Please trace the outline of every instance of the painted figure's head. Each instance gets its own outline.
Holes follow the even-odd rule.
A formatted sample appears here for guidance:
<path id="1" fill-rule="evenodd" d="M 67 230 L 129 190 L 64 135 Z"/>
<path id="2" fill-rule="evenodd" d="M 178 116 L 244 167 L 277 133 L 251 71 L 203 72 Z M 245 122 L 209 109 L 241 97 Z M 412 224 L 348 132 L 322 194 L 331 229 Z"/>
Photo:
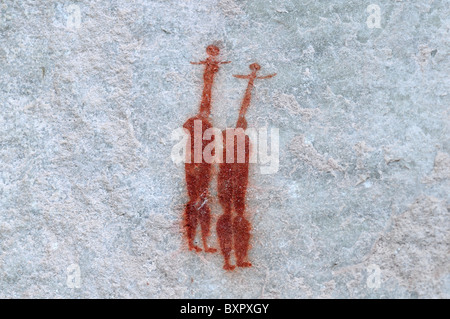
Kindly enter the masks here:
<path id="1" fill-rule="evenodd" d="M 206 49 L 207 54 L 211 56 L 215 56 L 219 55 L 220 51 L 220 50 L 217 46 L 213 45 L 209 45 Z"/>
<path id="2" fill-rule="evenodd" d="M 256 71 L 260 70 L 261 66 L 259 64 L 255 63 L 251 64 L 249 67 L 252 71 Z"/>

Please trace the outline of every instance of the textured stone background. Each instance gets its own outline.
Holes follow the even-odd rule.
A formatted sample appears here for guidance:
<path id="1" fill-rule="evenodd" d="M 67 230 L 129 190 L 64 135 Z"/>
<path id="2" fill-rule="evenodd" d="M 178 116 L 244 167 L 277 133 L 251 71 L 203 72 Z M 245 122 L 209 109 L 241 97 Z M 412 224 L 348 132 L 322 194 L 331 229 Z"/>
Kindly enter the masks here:
<path id="1" fill-rule="evenodd" d="M 446 1 L 431 0 L 329 1 L 247 1 L 231 0 L 183 1 L 129 0 L 93 1 L 1 0 L 0 11 L 0 297 L 99 297 L 174 298 L 183 297 L 308 298 L 346 297 L 367 298 L 450 297 L 450 225 L 448 209 L 450 168 L 449 121 L 449 7 Z M 215 80 L 213 114 L 214 126 L 224 128 L 234 123 L 246 83 L 231 76 L 248 72 L 248 64 L 255 61 L 262 65 L 261 74 L 278 73 L 275 78 L 257 82 L 248 116 L 249 126 L 280 128 L 280 170 L 275 174 L 261 175 L 257 165 L 252 170 L 248 198 L 250 218 L 254 228 L 250 258 L 255 267 L 228 273 L 222 270 L 222 256 L 188 253 L 180 228 L 183 208 L 186 198 L 183 167 L 175 165 L 169 157 L 174 144 L 169 135 L 198 110 L 202 84 L 202 68 L 188 63 L 205 58 L 204 48 L 213 42 L 222 48 L 222 57 L 233 62 L 222 67 Z M 381 28 L 368 28 L 366 7 L 373 3 L 381 8 Z M 222 212 L 216 200 L 212 199 L 214 219 Z M 81 281 L 72 280 L 79 268 Z M 217 247 L 215 233 L 209 241 Z"/>

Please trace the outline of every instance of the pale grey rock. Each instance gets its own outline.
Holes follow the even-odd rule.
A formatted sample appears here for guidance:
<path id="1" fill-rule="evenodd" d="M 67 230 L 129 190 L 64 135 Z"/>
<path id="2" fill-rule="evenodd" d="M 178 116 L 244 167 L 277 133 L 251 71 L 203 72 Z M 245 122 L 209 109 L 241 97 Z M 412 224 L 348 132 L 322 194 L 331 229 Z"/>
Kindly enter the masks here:
<path id="1" fill-rule="evenodd" d="M 13 0 L 0 2 L 0 297 L 15 298 L 187 298 L 224 297 L 247 298 L 448 298 L 450 292 L 449 229 L 449 78 L 449 6 L 445 1 L 376 1 L 380 9 L 380 28 L 372 27 L 367 1 L 251 1 L 229 0 L 184 1 L 75 1 Z M 277 73 L 275 78 L 257 81 L 246 121 L 253 127 L 275 127 L 280 129 L 280 166 L 277 174 L 260 174 L 259 164 L 252 165 L 248 195 L 249 217 L 253 226 L 250 258 L 255 267 L 228 273 L 222 270 L 222 256 L 189 253 L 182 234 L 182 211 L 187 200 L 183 166 L 173 164 L 170 155 L 175 142 L 170 134 L 198 111 L 202 85 L 202 67 L 188 62 L 205 59 L 205 47 L 213 42 L 221 48 L 222 58 L 233 62 L 222 66 L 216 77 L 212 115 L 215 128 L 234 127 L 246 82 L 231 75 L 249 73 L 248 64 L 259 62 L 262 75 Z M 211 206 L 215 222 L 221 212 L 214 180 L 211 186 Z M 214 230 L 209 242 L 218 247 Z"/>

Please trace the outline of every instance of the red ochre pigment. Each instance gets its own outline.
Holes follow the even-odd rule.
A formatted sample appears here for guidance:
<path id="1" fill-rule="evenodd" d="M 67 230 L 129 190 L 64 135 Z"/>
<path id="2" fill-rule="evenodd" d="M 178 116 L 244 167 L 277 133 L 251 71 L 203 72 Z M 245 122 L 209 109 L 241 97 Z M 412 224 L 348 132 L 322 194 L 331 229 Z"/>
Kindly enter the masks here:
<path id="1" fill-rule="evenodd" d="M 223 139 L 224 143 L 223 152 L 224 163 L 219 164 L 218 186 L 219 200 L 224 212 L 217 222 L 216 229 L 218 235 L 221 251 L 224 257 L 225 262 L 223 268 L 226 270 L 232 270 L 236 267 L 230 263 L 231 253 L 234 247 L 237 267 L 249 267 L 253 265 L 247 260 L 249 247 L 251 224 L 245 217 L 245 201 L 248 182 L 250 145 L 249 137 L 245 135 L 244 131 L 247 127 L 247 123 L 245 115 L 251 100 L 251 91 L 253 87 L 255 79 L 266 79 L 275 76 L 275 74 L 262 77 L 257 77 L 256 73 L 261 67 L 255 63 L 250 65 L 251 74 L 247 75 L 235 75 L 235 77 L 249 80 L 240 111 L 238 120 L 236 126 L 236 131 L 231 130 L 223 131 Z M 245 155 L 244 162 L 239 162 L 238 153 L 238 146 L 245 148 Z M 227 160 L 227 149 L 229 149 L 228 154 L 234 154 L 233 161 Z M 232 134 L 232 136 L 227 138 L 227 134 Z M 235 216 L 232 215 L 234 210 Z"/>
<path id="2" fill-rule="evenodd" d="M 255 79 L 266 79 L 275 76 L 275 74 L 259 77 L 255 74 L 261 67 L 255 63 L 250 65 L 251 75 L 235 75 L 235 77 L 249 80 L 240 111 L 236 129 L 242 130 L 231 130 L 227 140 L 227 130 L 223 131 L 223 156 L 224 162 L 219 165 L 218 187 L 219 201 L 224 211 L 217 223 L 216 228 L 220 244 L 220 248 L 225 260 L 224 269 L 232 270 L 236 267 L 230 263 L 231 253 L 234 249 L 237 267 L 249 267 L 253 265 L 247 260 L 249 247 L 251 225 L 245 216 L 246 207 L 245 201 L 248 182 L 249 166 L 250 142 L 244 131 L 247 127 L 245 116 L 251 100 L 251 92 Z M 208 246 L 207 241 L 210 234 L 211 220 L 211 211 L 208 204 L 209 198 L 209 185 L 211 181 L 212 165 L 201 156 L 201 160 L 197 157 L 194 146 L 201 145 L 201 153 L 212 140 L 203 140 L 203 135 L 206 130 L 213 127 L 209 119 L 211 108 L 211 95 L 214 78 L 219 69 L 220 64 L 230 63 L 229 61 L 221 62 L 216 59 L 220 51 L 216 46 L 210 45 L 206 50 L 208 57 L 205 61 L 190 63 L 205 65 L 204 76 L 204 85 L 199 113 L 185 122 L 183 127 L 189 131 L 191 138 L 188 147 L 190 151 L 189 156 L 185 164 L 186 181 L 189 201 L 186 205 L 184 215 L 185 226 L 189 249 L 200 253 L 202 249 L 195 244 L 195 238 L 198 225 L 200 224 L 204 252 L 214 253 L 216 249 Z M 201 141 L 197 140 L 194 131 L 195 123 L 201 123 Z M 232 160 L 227 159 L 228 154 L 234 155 Z M 244 154 L 243 160 L 239 157 L 243 150 Z"/>
<path id="3" fill-rule="evenodd" d="M 184 216 L 186 233 L 189 249 L 198 252 L 203 250 L 194 243 L 198 224 L 200 224 L 203 245 L 204 251 L 212 253 L 218 251 L 208 246 L 207 241 L 210 234 L 211 220 L 211 211 L 208 204 L 209 198 L 209 186 L 211 179 L 211 172 L 212 166 L 208 163 L 202 157 L 201 161 L 194 161 L 195 154 L 194 145 L 196 143 L 195 138 L 191 138 L 191 144 L 187 146 L 191 150 L 190 154 L 191 158 L 185 164 L 186 181 L 189 201 L 186 205 Z M 201 64 L 205 65 L 204 76 L 204 85 L 199 113 L 186 121 L 183 127 L 189 131 L 191 137 L 195 137 L 194 132 L 194 122 L 200 119 L 202 127 L 202 135 L 207 129 L 212 128 L 209 118 L 211 109 L 211 95 L 214 77 L 218 71 L 220 64 L 230 63 L 229 61 L 221 62 L 216 59 L 220 52 L 218 47 L 211 45 L 206 48 L 208 56 L 206 60 L 199 62 L 190 62 L 193 64 Z M 202 140 L 202 155 L 204 148 L 212 141 Z"/>
<path id="4" fill-rule="evenodd" d="M 223 158 L 226 159 L 226 149 L 230 147 L 229 143 L 231 142 L 231 148 L 234 152 L 234 163 L 223 163 L 219 164 L 218 187 L 219 201 L 223 208 L 223 214 L 218 220 L 216 227 L 221 250 L 225 260 L 224 269 L 228 270 L 232 270 L 236 267 L 230 264 L 231 251 L 233 250 L 233 242 L 237 266 L 242 267 L 247 267 L 252 265 L 246 261 L 249 247 L 251 225 L 245 217 L 245 199 L 248 182 L 249 160 L 249 138 L 243 132 L 237 132 L 233 139 L 227 142 L 226 135 L 226 131 L 223 131 L 224 148 L 223 149 Z M 237 163 L 237 140 L 245 138 L 245 163 Z M 233 217 L 233 210 L 237 214 Z M 234 134 L 230 132 L 227 134 Z"/>

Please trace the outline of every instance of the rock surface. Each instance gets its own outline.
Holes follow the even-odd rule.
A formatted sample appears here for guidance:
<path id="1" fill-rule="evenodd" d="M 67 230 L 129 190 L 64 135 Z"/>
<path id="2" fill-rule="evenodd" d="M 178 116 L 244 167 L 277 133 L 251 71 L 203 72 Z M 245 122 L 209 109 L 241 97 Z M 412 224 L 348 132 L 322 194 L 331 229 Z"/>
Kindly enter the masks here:
<path id="1" fill-rule="evenodd" d="M 377 1 L 375 6 L 363 1 L 251 1 L 229 0 L 182 1 L 80 1 L 14 0 L 0 2 L 0 298 L 450 298 L 449 139 L 449 5 L 444 1 Z M 249 73 L 248 64 L 258 62 L 262 67 L 260 74 L 278 73 L 276 77 L 256 82 L 247 118 L 250 127 L 279 128 L 279 170 L 274 174 L 260 174 L 259 163 L 252 165 L 247 199 L 252 230 L 251 268 L 227 272 L 222 269 L 222 255 L 189 252 L 182 231 L 182 212 L 187 199 L 183 166 L 172 162 L 172 132 L 198 111 L 202 86 L 202 67 L 188 62 L 204 60 L 206 46 L 212 43 L 220 47 L 222 58 L 233 62 L 222 66 L 214 81 L 212 119 L 216 128 L 234 127 L 246 82 L 231 75 Z M 221 213 L 214 181 L 211 186 L 211 204 L 214 222 Z M 218 247 L 214 230 L 209 242 Z"/>

